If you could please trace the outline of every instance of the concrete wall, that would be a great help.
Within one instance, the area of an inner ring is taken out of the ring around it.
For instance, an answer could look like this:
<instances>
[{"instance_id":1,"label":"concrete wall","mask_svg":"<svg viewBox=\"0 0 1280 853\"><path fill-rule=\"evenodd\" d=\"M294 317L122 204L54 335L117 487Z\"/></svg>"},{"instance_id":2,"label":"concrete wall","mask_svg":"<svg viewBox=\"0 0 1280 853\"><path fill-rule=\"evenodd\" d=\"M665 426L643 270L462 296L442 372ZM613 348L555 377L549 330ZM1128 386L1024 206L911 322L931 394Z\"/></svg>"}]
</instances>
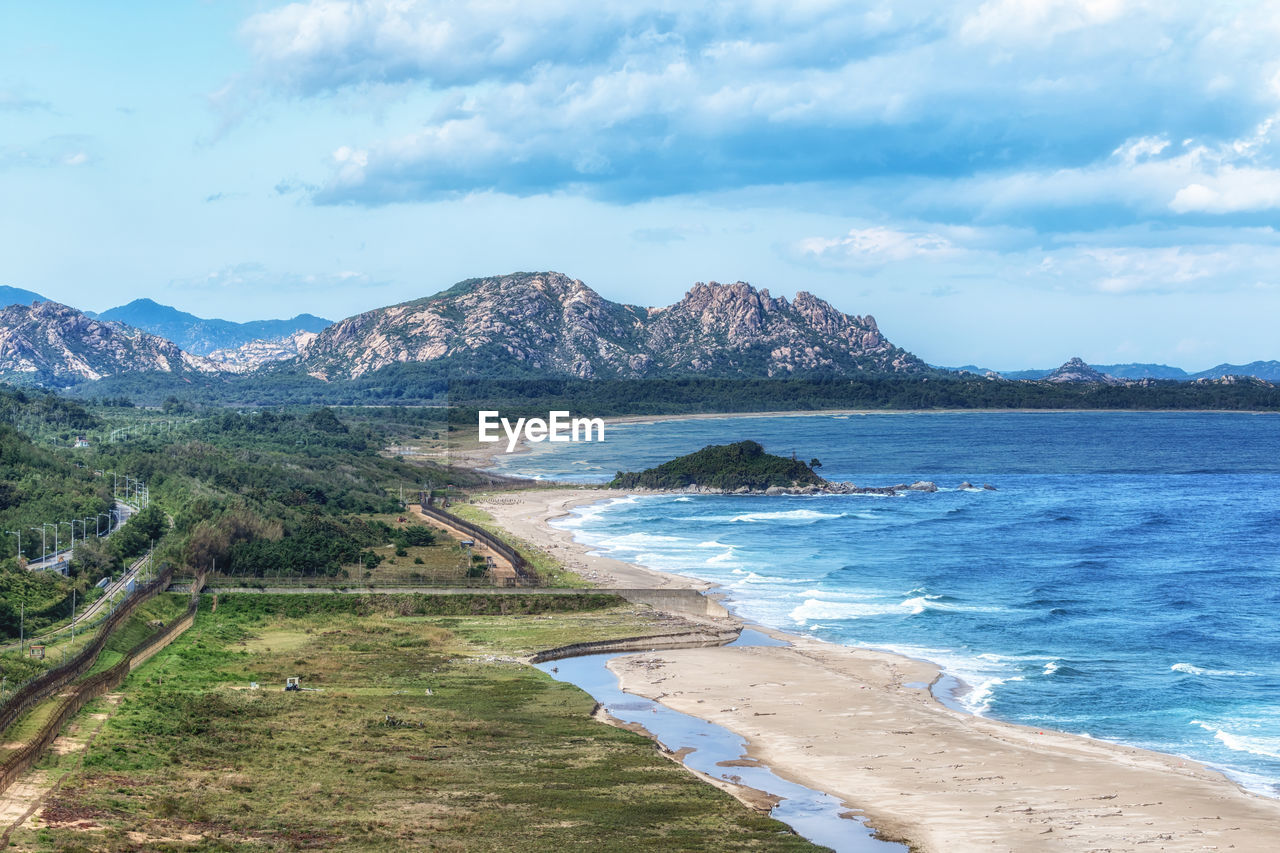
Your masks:
<instances>
[{"instance_id":1,"label":"concrete wall","mask_svg":"<svg viewBox=\"0 0 1280 853\"><path fill-rule=\"evenodd\" d=\"M617 589L612 591L630 602L648 605L657 610L676 614L718 618L725 618L730 615L720 602L704 595L697 590L685 589Z\"/></svg>"}]
</instances>

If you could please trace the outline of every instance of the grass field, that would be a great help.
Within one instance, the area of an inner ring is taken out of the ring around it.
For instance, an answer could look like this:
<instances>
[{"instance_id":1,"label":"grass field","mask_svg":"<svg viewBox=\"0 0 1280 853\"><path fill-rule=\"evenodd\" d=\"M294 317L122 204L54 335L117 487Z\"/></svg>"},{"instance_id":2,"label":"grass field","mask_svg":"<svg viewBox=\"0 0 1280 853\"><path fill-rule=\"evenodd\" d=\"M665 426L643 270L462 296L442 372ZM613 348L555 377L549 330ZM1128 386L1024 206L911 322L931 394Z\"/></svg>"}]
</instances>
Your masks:
<instances>
[{"instance_id":1,"label":"grass field","mask_svg":"<svg viewBox=\"0 0 1280 853\"><path fill-rule=\"evenodd\" d=\"M437 603L408 596L238 596L222 596L214 613L206 600L195 627L129 677L119 706L50 802L42 822L14 833L16 850L493 850L813 850L781 824L755 813L660 755L648 739L592 720L593 699L515 660L514 655L570 642L624 636L669 627L651 615L603 596L542 602L543 606L584 608L572 612L436 615ZM284 678L296 675L315 692L283 693Z\"/></svg>"},{"instance_id":2,"label":"grass field","mask_svg":"<svg viewBox=\"0 0 1280 853\"><path fill-rule=\"evenodd\" d=\"M129 650L155 632L157 628L175 618L186 609L188 598L184 595L162 594L141 605L109 639L92 667L85 672L85 677L109 668L119 662ZM60 698L56 695L35 706L0 734L0 759L35 737L58 704ZM62 657L58 653L60 646L50 646L47 661L55 663ZM77 641L77 649L88 641L91 635L86 631L86 639Z\"/></svg>"}]
</instances>

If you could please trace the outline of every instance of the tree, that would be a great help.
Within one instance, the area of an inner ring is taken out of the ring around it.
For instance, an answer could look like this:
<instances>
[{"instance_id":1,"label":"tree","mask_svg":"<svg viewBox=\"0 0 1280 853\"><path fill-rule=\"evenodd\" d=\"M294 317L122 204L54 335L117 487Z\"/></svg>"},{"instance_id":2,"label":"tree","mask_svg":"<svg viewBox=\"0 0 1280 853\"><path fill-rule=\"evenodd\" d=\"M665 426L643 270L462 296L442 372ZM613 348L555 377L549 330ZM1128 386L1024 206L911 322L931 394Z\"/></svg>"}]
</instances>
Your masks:
<instances>
[{"instance_id":1,"label":"tree","mask_svg":"<svg viewBox=\"0 0 1280 853\"><path fill-rule=\"evenodd\" d=\"M76 545L70 565L71 572L78 577L100 578L113 572L119 565L106 541L96 539L90 540L86 539Z\"/></svg>"}]
</instances>

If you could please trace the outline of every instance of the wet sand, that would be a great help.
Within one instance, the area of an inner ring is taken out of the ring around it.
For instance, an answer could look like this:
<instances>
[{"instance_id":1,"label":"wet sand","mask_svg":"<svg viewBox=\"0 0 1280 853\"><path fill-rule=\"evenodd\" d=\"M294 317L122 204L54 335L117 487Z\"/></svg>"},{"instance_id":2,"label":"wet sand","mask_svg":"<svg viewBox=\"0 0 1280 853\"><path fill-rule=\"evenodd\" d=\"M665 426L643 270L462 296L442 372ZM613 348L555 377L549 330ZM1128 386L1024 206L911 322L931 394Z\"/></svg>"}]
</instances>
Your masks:
<instances>
[{"instance_id":1,"label":"wet sand","mask_svg":"<svg viewBox=\"0 0 1280 853\"><path fill-rule=\"evenodd\" d=\"M1244 791L1222 775L1190 760L1056 732L997 722L951 710L937 701L927 687L940 675L936 666L896 655L830 644L770 631L792 643L791 647L727 647L665 651L621 658L611 663L627 690L730 729L747 740L750 753L782 776L834 795L866 813L870 826L924 851L1200 851L1209 850L1268 851L1280 849L1280 802ZM575 505L623 495L599 490L551 490L503 495L484 505L514 535L546 548L573 567L585 567L614 586L667 584L703 588L705 584L591 556L566 533L545 525Z\"/></svg>"},{"instance_id":2,"label":"wet sand","mask_svg":"<svg viewBox=\"0 0 1280 853\"><path fill-rule=\"evenodd\" d=\"M565 566L597 586L615 588L680 588L704 590L710 588L711 584L693 579L659 572L610 558L592 555L586 547L574 541L571 533L548 526L547 521L568 515L573 507L626 496L626 492L603 489L574 489L570 488L524 492L503 492L476 501L476 505L492 515L497 523L514 536L549 552Z\"/></svg>"}]
</instances>

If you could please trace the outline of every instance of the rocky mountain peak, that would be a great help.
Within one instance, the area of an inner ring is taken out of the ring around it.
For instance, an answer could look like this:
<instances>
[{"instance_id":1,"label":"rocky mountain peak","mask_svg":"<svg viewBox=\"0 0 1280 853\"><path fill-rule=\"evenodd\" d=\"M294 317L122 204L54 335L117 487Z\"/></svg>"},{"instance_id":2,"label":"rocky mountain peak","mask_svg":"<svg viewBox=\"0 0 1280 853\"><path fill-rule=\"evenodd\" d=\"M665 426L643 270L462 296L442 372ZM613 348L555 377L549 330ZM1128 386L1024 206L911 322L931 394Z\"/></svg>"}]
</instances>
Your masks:
<instances>
[{"instance_id":1,"label":"rocky mountain peak","mask_svg":"<svg viewBox=\"0 0 1280 853\"><path fill-rule=\"evenodd\" d=\"M0 374L45 384L68 385L129 371L216 372L218 367L204 359L184 352L170 341L118 323L94 319L75 309L55 302L41 302L29 306L12 305L0 310Z\"/></svg>"},{"instance_id":2,"label":"rocky mountain peak","mask_svg":"<svg viewBox=\"0 0 1280 853\"><path fill-rule=\"evenodd\" d=\"M1121 380L1097 370L1078 357L1074 357L1045 377L1045 381L1060 383L1078 383L1120 385L1125 383Z\"/></svg>"},{"instance_id":3,"label":"rocky mountain peak","mask_svg":"<svg viewBox=\"0 0 1280 853\"><path fill-rule=\"evenodd\" d=\"M741 281L729 284L698 282L671 307L645 308L608 301L583 282L558 272L516 273L465 281L433 296L359 315L321 332L298 360L306 371L321 378L356 377L395 363L449 360L451 368L481 375L502 375L528 368L552 376L637 378L647 376L691 374L769 376L819 372L922 372L927 366L882 338L872 319L846 315L812 294L799 293L794 304Z\"/></svg>"}]
</instances>

